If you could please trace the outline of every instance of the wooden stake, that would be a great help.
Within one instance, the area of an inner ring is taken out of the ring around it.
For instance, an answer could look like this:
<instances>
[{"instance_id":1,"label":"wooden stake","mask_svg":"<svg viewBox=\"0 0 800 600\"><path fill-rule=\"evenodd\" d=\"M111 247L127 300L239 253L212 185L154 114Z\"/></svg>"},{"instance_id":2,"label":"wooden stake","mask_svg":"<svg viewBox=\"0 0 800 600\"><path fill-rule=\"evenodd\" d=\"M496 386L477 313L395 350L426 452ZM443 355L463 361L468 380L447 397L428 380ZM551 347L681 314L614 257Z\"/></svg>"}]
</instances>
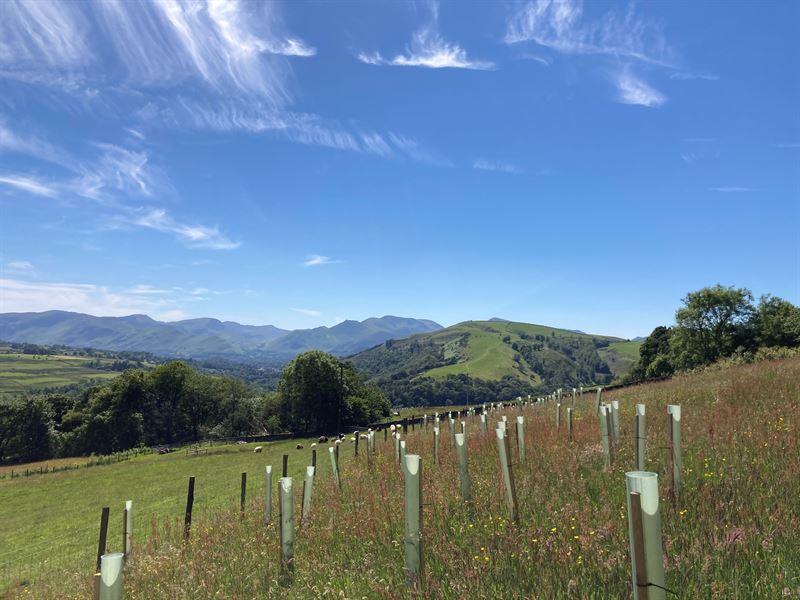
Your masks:
<instances>
[{"instance_id":1,"label":"wooden stake","mask_svg":"<svg viewBox=\"0 0 800 600\"><path fill-rule=\"evenodd\" d=\"M241 518L244 518L245 512L246 487L246 482L247 476L246 472L242 472L241 475L240 505L240 512Z\"/></svg>"},{"instance_id":2,"label":"wooden stake","mask_svg":"<svg viewBox=\"0 0 800 600\"><path fill-rule=\"evenodd\" d=\"M101 513L100 530L99 534L98 547L96 562L96 572L100 571L102 555L106 553L108 527L110 507L103 507Z\"/></svg>"},{"instance_id":3,"label":"wooden stake","mask_svg":"<svg viewBox=\"0 0 800 600\"><path fill-rule=\"evenodd\" d=\"M634 572L634 586L635 590L634 595L640 600L648 600L649 595L648 592L647 577L644 544L644 536L642 520L641 501L640 492L631 492L630 496L632 535L632 545L633 553L632 557Z\"/></svg>"},{"instance_id":4,"label":"wooden stake","mask_svg":"<svg viewBox=\"0 0 800 600\"><path fill-rule=\"evenodd\" d=\"M195 477L190 475L188 484L187 499L185 511L184 530L184 540L188 540L190 536L190 532L192 517L192 512L194 497Z\"/></svg>"}]
</instances>

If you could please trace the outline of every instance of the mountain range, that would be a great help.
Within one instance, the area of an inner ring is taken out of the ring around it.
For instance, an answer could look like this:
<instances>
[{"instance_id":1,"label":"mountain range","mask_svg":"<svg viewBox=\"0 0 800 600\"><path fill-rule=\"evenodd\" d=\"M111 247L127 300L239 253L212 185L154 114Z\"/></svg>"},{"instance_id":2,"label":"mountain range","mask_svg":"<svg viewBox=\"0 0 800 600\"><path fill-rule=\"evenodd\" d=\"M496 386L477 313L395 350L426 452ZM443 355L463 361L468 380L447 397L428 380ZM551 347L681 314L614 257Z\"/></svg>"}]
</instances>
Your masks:
<instances>
[{"instance_id":1,"label":"mountain range","mask_svg":"<svg viewBox=\"0 0 800 600\"><path fill-rule=\"evenodd\" d=\"M37 313L0 313L0 340L50 345L61 345L121 351L142 351L169 358L205 358L214 357L270 363L282 363L307 350L316 349L342 356L354 354L389 340L442 329L441 325L429 320L387 316L360 321L346 320L334 326L290 331L270 325L254 326L208 318L200 318L171 322L157 321L145 315L133 315L122 317L101 317L65 311L48 311Z\"/></svg>"}]
</instances>

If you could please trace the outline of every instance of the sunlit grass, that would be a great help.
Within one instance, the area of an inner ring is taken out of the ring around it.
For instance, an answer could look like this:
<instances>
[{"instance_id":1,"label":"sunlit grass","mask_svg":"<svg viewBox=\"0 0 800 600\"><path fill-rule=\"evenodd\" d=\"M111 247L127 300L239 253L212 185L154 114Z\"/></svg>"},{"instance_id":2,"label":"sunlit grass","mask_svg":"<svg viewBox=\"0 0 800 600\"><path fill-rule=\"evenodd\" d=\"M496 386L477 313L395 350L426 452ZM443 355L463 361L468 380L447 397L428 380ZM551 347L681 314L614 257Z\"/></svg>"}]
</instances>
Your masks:
<instances>
[{"instance_id":1,"label":"sunlit grass","mask_svg":"<svg viewBox=\"0 0 800 600\"><path fill-rule=\"evenodd\" d=\"M565 428L555 430L552 404L525 411L527 463L514 465L521 516L519 526L508 521L493 431L481 434L477 418L467 422L470 470L475 508L471 517L460 500L457 466L447 425L443 423L439 465L432 465L432 430L417 430L407 436L407 450L423 456L424 515L422 524L425 566L420 598L631 597L624 474L633 464L632 419L637 401L647 405L647 468L659 473L667 587L686 598L769 598L800 595L800 457L797 426L800 415L800 360L794 359L732 368L614 392L604 398L620 401L621 436L614 446L614 468L605 471L592 395L576 403L573 444L568 442ZM377 455L372 472L366 467L366 453L342 467L343 492L339 493L326 470L315 483L311 521L297 532L293 582L281 585L278 534L275 525L263 525L261 499L253 499L243 521L234 502L199 516L189 544L182 544L179 513L154 524L146 546L141 545L126 570L126 598L219 598L408 597L403 570L403 478L391 444L376 436ZM679 403L683 407L684 493L676 507L667 500L666 404ZM43 578L27 594L37 598L85 598L90 588L91 565ZM296 485L297 515L302 485ZM341 449L352 458L352 445ZM504 413L493 413L492 425ZM518 412L507 410L510 422Z\"/></svg>"}]
</instances>

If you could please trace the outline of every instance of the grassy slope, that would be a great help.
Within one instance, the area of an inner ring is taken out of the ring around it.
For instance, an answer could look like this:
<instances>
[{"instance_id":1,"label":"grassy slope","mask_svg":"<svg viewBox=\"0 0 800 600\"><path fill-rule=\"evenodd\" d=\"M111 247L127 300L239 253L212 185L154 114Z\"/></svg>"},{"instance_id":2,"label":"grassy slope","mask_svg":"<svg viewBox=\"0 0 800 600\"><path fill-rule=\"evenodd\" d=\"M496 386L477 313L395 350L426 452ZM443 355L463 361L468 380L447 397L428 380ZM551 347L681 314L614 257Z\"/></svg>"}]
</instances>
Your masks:
<instances>
[{"instance_id":1,"label":"grassy slope","mask_svg":"<svg viewBox=\"0 0 800 600\"><path fill-rule=\"evenodd\" d=\"M19 393L46 387L63 386L95 379L110 379L119 374L115 372L99 370L87 366L89 362L99 359L72 356L45 355L0 354L0 393Z\"/></svg>"},{"instance_id":2,"label":"grassy slope","mask_svg":"<svg viewBox=\"0 0 800 600\"><path fill-rule=\"evenodd\" d=\"M768 598L797 595L800 584L800 406L800 359L787 359L686 376L669 381L623 389L603 395L620 402L621 437L614 447L614 468L605 471L591 395L575 405L574 443L553 426L553 404L526 411L527 462L513 461L521 516L519 525L509 524L493 433L480 434L476 420L467 424L474 511L470 518L460 500L456 462L449 435L443 435L438 466L431 461L430 431L409 433L406 448L423 456L425 597L452 598L542 597L631 597L624 473L632 463L632 417L636 402L647 405L647 468L659 474L667 587L687 598L713 597ZM338 493L325 472L315 485L311 520L296 535L294 580L290 587L279 585L278 529L264 526L256 515L240 521L235 510L238 456L227 457L226 470L216 476L225 492L218 495L232 510L208 511L187 549L180 551L180 527L162 528L126 569L127 600L248 598L404 597L403 544L403 478L390 445L378 437L376 467L370 473L363 459L345 469L343 494ZM682 405L684 495L676 508L668 502L668 468L663 436L667 403ZM22 598L85 598L90 587L91 557L83 557L80 570L52 573ZM166 477L165 489L136 489L135 501L143 494L165 498L179 514L181 506L172 499L183 487ZM110 489L105 497L84 502L93 517L104 501L120 507L128 492ZM22 501L12 511L17 524L35 519ZM52 514L39 514L40 527L56 534ZM130 465L108 467L107 484ZM15 558L25 550L16 542L4 552ZM17 494L36 486L34 481L22 479ZM144 516L138 516L137 535L141 537ZM92 520L86 536L91 538L96 528Z\"/></svg>"},{"instance_id":3,"label":"grassy slope","mask_svg":"<svg viewBox=\"0 0 800 600\"><path fill-rule=\"evenodd\" d=\"M0 480L0 575L0 594L11 582L33 578L42 571L44 561L57 568L91 568L96 553L100 511L103 506L111 506L109 549L118 550L121 533L121 513L125 499L133 499L135 514L134 536L142 541L151 527L151 519L183 516L188 475L196 475L195 512L200 515L211 507L238 506L241 471L249 474L249 492L252 497L263 494L264 466L272 463L275 482L280 475L283 453L289 453L290 474L297 476L310 460L310 443L304 440L305 450L294 450L297 441L263 443L264 453L253 454L252 445L211 446L208 455L188 457L183 450L167 455L145 455L124 462L56 473ZM329 458L325 449L318 453L318 465L323 476L330 472ZM343 447L345 456L352 452L348 447Z\"/></svg>"},{"instance_id":4,"label":"grassy slope","mask_svg":"<svg viewBox=\"0 0 800 600\"><path fill-rule=\"evenodd\" d=\"M608 364L612 371L618 378L628 373L639 358L639 350L642 344L642 341L621 341L617 342L613 342L606 348L599 348L598 352L601 358Z\"/></svg>"},{"instance_id":5,"label":"grassy slope","mask_svg":"<svg viewBox=\"0 0 800 600\"><path fill-rule=\"evenodd\" d=\"M445 359L455 353L459 359L458 363L426 370L418 375L422 377L442 377L455 374L466 374L474 378L496 380L508 375L536 384L541 383L541 378L525 366L521 366L513 360L515 353L508 343L502 342L505 336L510 337L512 342L520 340L520 334L550 336L556 333L559 337L592 338L611 341L611 346L627 349L630 344L638 344L606 336L594 336L540 325L500 321L468 321L431 334L423 334L425 338L445 347ZM468 336L467 348L453 351L448 348L461 336ZM610 352L610 357L616 358L615 352Z\"/></svg>"}]
</instances>

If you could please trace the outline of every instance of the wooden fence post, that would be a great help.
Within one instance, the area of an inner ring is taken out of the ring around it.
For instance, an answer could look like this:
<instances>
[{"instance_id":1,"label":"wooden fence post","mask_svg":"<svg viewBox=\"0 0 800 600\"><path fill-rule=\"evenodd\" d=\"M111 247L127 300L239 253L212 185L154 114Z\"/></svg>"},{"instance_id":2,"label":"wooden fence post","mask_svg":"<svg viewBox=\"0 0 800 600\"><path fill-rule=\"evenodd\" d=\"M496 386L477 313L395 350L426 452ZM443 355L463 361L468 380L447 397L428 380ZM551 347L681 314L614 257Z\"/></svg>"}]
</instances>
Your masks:
<instances>
[{"instance_id":1,"label":"wooden fence post","mask_svg":"<svg viewBox=\"0 0 800 600\"><path fill-rule=\"evenodd\" d=\"M557 401L556 405L555 420L557 430L558 428L559 430L560 426L561 404L562 403L558 402Z\"/></svg>"},{"instance_id":2,"label":"wooden fence post","mask_svg":"<svg viewBox=\"0 0 800 600\"><path fill-rule=\"evenodd\" d=\"M649 600L662 600L666 598L658 488L658 478L656 473L636 471L626 473L626 484L628 500L628 516L630 551L632 562L631 570L634 594L634 600L645 598ZM638 575L636 560L643 554L643 566L640 560ZM638 499L638 510L634 509ZM644 550L638 554L636 550ZM635 539L641 534L640 540ZM640 594L644 590L646 595ZM637 526L641 533L636 530Z\"/></svg>"},{"instance_id":3,"label":"wooden fence post","mask_svg":"<svg viewBox=\"0 0 800 600\"><path fill-rule=\"evenodd\" d=\"M289 457L288 453L283 455L282 472L282 477L287 477L288 475L288 461ZM337 459L338 461L338 457L337 455Z\"/></svg>"},{"instance_id":4,"label":"wooden fence post","mask_svg":"<svg viewBox=\"0 0 800 600\"><path fill-rule=\"evenodd\" d=\"M272 518L272 504L271 500L272 496L271 492L272 486L272 466L268 464L265 468L265 485L264 489L265 509L265 521L267 524L271 522Z\"/></svg>"},{"instance_id":5,"label":"wooden fence post","mask_svg":"<svg viewBox=\"0 0 800 600\"><path fill-rule=\"evenodd\" d=\"M241 475L240 505L240 514L241 518L244 518L245 512L246 487L247 476L246 472L242 472Z\"/></svg>"},{"instance_id":6,"label":"wooden fence post","mask_svg":"<svg viewBox=\"0 0 800 600\"><path fill-rule=\"evenodd\" d=\"M598 387L596 392L595 407L595 411L598 415L600 411L601 399L602 387Z\"/></svg>"},{"instance_id":7,"label":"wooden fence post","mask_svg":"<svg viewBox=\"0 0 800 600\"><path fill-rule=\"evenodd\" d=\"M682 453L681 430L681 409L680 405L668 405L667 410L668 414L669 434L670 461L672 474L672 490L673 500L676 506L680 498L682 483Z\"/></svg>"},{"instance_id":8,"label":"wooden fence post","mask_svg":"<svg viewBox=\"0 0 800 600\"><path fill-rule=\"evenodd\" d=\"M184 540L188 540L190 536L191 523L192 519L192 512L194 497L195 477L190 475L188 484L187 499L185 511L184 528Z\"/></svg>"},{"instance_id":9,"label":"wooden fence post","mask_svg":"<svg viewBox=\"0 0 800 600\"><path fill-rule=\"evenodd\" d=\"M359 455L359 446L360 432L356 431L354 435L355 439L354 457L358 457Z\"/></svg>"},{"instance_id":10,"label":"wooden fence post","mask_svg":"<svg viewBox=\"0 0 800 600\"><path fill-rule=\"evenodd\" d=\"M408 454L405 458L404 472L405 478L404 486L405 498L405 564L408 587L413 588L420 586L423 569L423 545L421 535L422 507L422 462L419 455Z\"/></svg>"},{"instance_id":11,"label":"wooden fence post","mask_svg":"<svg viewBox=\"0 0 800 600\"><path fill-rule=\"evenodd\" d=\"M100 530L99 534L97 558L96 559L96 572L100 571L102 555L106 553L107 539L109 517L110 507L103 507L101 513Z\"/></svg>"},{"instance_id":12,"label":"wooden fence post","mask_svg":"<svg viewBox=\"0 0 800 600\"><path fill-rule=\"evenodd\" d=\"M636 404L636 413L634 419L634 432L635 470L641 471L645 471L646 439L645 404Z\"/></svg>"}]
</instances>

